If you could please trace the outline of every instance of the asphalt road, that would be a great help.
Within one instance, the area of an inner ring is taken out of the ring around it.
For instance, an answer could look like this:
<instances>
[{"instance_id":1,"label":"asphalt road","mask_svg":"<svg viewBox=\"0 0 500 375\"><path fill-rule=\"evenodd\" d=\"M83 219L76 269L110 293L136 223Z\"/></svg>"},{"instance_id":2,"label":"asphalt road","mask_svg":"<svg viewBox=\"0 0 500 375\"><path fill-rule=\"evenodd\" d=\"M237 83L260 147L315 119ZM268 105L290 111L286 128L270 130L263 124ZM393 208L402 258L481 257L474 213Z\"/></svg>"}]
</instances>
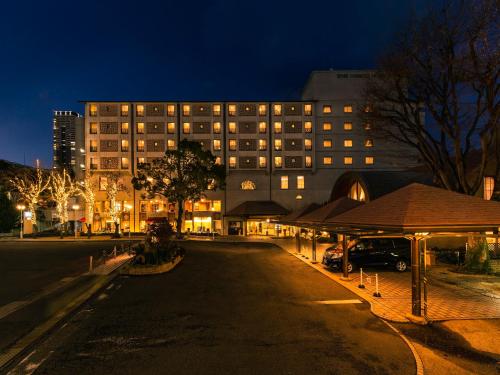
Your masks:
<instances>
[{"instance_id":1,"label":"asphalt road","mask_svg":"<svg viewBox=\"0 0 500 375\"><path fill-rule=\"evenodd\" d=\"M270 245L198 243L187 243L187 256L171 273L148 277L121 277L85 305L73 318L33 352L13 373L26 373L27 368L39 374L341 374L415 374L415 364L411 352L401 339L382 322L370 313L368 304L321 304L316 301L354 300L358 297L282 250Z\"/></svg>"},{"instance_id":2,"label":"asphalt road","mask_svg":"<svg viewBox=\"0 0 500 375\"><path fill-rule=\"evenodd\" d=\"M1 240L0 245L0 307L15 301L26 300L49 287L54 286L63 279L78 276L87 271L89 263L89 256L100 257L103 250L110 251L116 243L119 247L122 242L112 241L100 241L96 240L71 242L67 241L7 241Z\"/></svg>"}]
</instances>

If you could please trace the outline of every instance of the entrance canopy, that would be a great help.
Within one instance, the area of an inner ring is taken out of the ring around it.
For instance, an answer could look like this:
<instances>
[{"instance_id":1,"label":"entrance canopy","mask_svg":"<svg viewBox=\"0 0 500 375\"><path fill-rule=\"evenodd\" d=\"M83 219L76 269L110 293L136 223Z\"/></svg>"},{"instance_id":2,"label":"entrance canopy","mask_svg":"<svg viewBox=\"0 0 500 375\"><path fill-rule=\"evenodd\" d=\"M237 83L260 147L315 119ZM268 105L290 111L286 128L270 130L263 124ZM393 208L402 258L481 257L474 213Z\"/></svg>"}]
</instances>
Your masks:
<instances>
[{"instance_id":1,"label":"entrance canopy","mask_svg":"<svg viewBox=\"0 0 500 375\"><path fill-rule=\"evenodd\" d=\"M291 225L297 225L298 219L307 214L319 208L320 204L312 203L300 209L292 212L279 220L280 224Z\"/></svg>"},{"instance_id":2,"label":"entrance canopy","mask_svg":"<svg viewBox=\"0 0 500 375\"><path fill-rule=\"evenodd\" d=\"M311 212L308 213L297 218L297 223L301 225L325 226L325 222L329 219L348 211L356 207L363 205L363 202L358 201L345 197L336 200L328 203Z\"/></svg>"},{"instance_id":3,"label":"entrance canopy","mask_svg":"<svg viewBox=\"0 0 500 375\"><path fill-rule=\"evenodd\" d=\"M432 232L464 232L497 231L500 226L500 202L488 201L483 199L417 183L413 183L402 188L363 205L326 220L327 226L333 228L349 228L353 230L381 230L390 232L405 233Z\"/></svg>"},{"instance_id":4,"label":"entrance canopy","mask_svg":"<svg viewBox=\"0 0 500 375\"><path fill-rule=\"evenodd\" d=\"M245 217L263 217L282 216L287 215L289 211L277 203L273 201L246 201L241 204L226 213L226 216Z\"/></svg>"}]
</instances>

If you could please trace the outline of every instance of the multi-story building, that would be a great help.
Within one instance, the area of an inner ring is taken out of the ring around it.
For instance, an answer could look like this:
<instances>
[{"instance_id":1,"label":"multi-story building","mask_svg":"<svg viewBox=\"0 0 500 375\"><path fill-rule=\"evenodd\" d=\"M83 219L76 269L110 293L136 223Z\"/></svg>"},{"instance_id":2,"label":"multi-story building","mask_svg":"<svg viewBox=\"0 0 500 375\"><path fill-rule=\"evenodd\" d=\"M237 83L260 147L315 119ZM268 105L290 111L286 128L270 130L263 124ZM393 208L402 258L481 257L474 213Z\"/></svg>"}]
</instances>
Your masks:
<instances>
[{"instance_id":1,"label":"multi-story building","mask_svg":"<svg viewBox=\"0 0 500 375\"><path fill-rule=\"evenodd\" d=\"M85 168L85 155L84 150L85 146L84 119L81 115L73 111L61 111L57 110L53 112L53 168L64 168L72 172L76 177L81 177Z\"/></svg>"},{"instance_id":2,"label":"multi-story building","mask_svg":"<svg viewBox=\"0 0 500 375\"><path fill-rule=\"evenodd\" d=\"M175 206L161 199L148 200L131 186L130 180L140 165L161 157L166 149L175 149L181 139L197 140L217 157L217 162L225 164L227 170L226 189L221 191L207 191L205 198L198 202L186 202L185 230L198 231L217 231L221 233L260 234L276 235L282 228L271 219L314 202L321 203L329 200L335 182L342 173L353 170L404 170L416 163L416 157L408 149L373 136L370 124L361 122L357 114L367 104L362 101L362 88L369 72L359 71L328 71L312 73L304 89L302 101L275 101L149 102L85 101L85 145L86 165L99 180L94 228L98 230L110 226L111 220L106 214L109 209L105 192L106 174L120 172L125 189L118 194L119 205L124 212L122 226L136 231L145 229L147 217L158 216L174 217Z\"/></svg>"}]
</instances>

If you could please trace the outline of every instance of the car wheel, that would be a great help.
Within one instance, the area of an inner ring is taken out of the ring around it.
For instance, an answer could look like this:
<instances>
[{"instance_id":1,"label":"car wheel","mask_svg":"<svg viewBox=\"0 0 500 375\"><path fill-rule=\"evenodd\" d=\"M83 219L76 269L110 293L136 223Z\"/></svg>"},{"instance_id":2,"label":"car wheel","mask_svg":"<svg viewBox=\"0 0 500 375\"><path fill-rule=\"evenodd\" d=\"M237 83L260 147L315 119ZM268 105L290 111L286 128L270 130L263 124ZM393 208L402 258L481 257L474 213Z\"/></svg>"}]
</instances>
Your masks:
<instances>
[{"instance_id":1,"label":"car wheel","mask_svg":"<svg viewBox=\"0 0 500 375\"><path fill-rule=\"evenodd\" d=\"M407 270L407 265L406 261L402 260L398 260L395 265L396 270L400 272L403 272Z\"/></svg>"}]
</instances>

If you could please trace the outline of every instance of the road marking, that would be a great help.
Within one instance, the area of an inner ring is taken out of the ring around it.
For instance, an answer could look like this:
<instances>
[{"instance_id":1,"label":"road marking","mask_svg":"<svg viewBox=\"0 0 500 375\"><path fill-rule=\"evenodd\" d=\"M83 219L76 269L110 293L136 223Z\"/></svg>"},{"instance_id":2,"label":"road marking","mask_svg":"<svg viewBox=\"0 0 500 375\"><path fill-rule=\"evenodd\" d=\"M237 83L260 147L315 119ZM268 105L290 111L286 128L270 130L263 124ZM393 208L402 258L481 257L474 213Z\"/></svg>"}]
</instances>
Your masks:
<instances>
[{"instance_id":1,"label":"road marking","mask_svg":"<svg viewBox=\"0 0 500 375\"><path fill-rule=\"evenodd\" d=\"M357 299L350 299L348 300L328 300L318 301L314 301L314 303L328 305L347 304L359 304L363 303L361 300Z\"/></svg>"},{"instance_id":2,"label":"road marking","mask_svg":"<svg viewBox=\"0 0 500 375\"><path fill-rule=\"evenodd\" d=\"M105 289L108 290L109 290L113 288L114 286L114 284L112 283Z\"/></svg>"}]
</instances>

